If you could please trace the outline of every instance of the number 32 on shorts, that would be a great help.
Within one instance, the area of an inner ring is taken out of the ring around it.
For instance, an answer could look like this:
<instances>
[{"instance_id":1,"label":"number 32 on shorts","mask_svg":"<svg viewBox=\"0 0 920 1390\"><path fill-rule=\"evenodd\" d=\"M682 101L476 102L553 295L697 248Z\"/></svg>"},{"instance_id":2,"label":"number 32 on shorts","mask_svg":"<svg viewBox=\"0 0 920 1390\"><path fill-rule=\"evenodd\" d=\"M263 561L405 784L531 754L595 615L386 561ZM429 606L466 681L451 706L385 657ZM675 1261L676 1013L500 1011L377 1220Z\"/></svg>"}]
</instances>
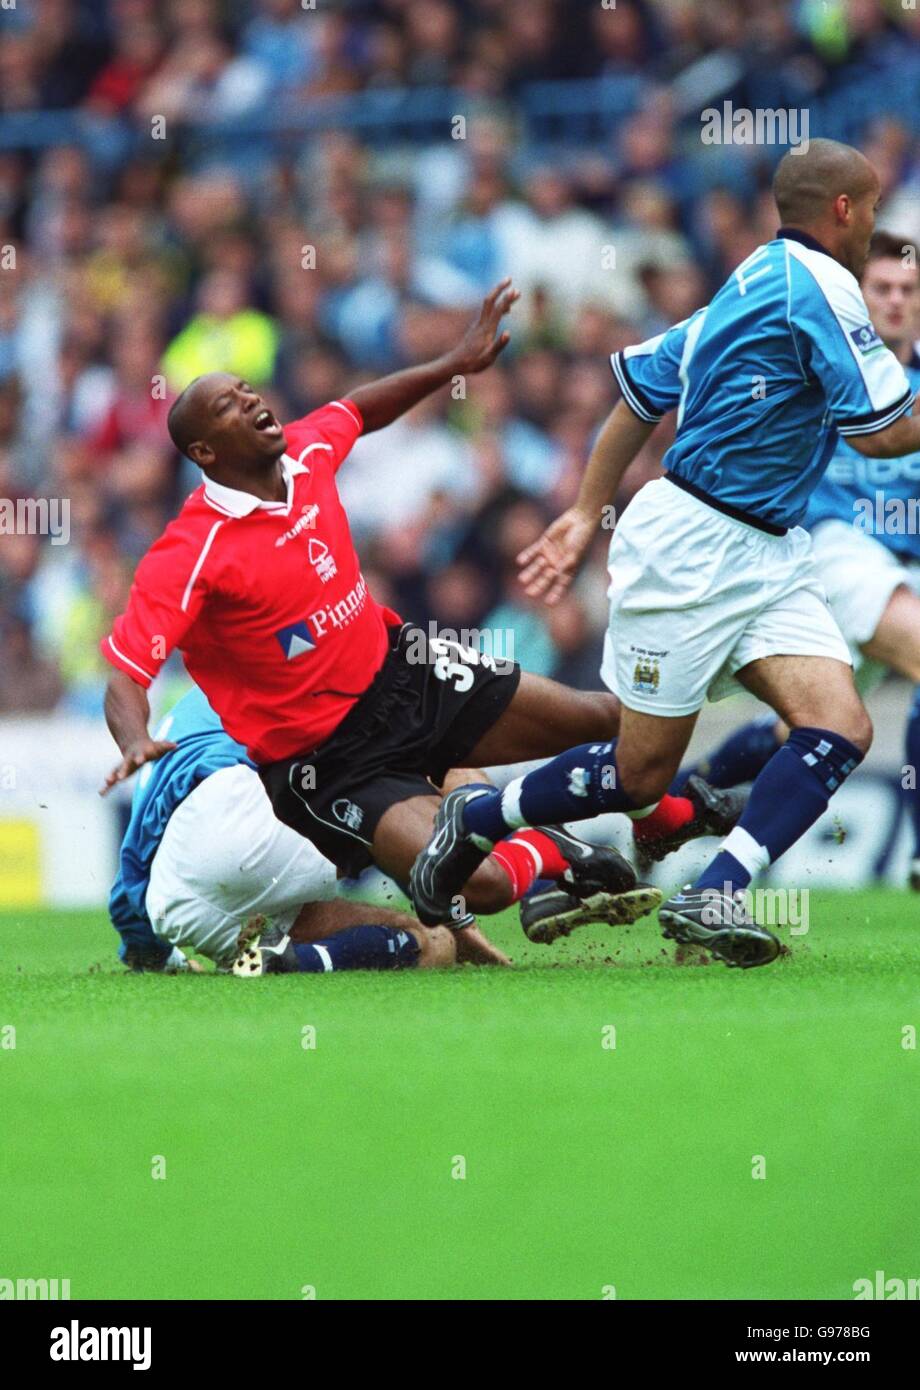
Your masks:
<instances>
[{"instance_id":1,"label":"number 32 on shorts","mask_svg":"<svg viewBox=\"0 0 920 1390\"><path fill-rule=\"evenodd\" d=\"M494 659L490 656L481 654L472 648L462 646L459 642L444 638L430 638L429 647L435 658L433 666L434 675L440 680L450 682L454 690L460 693L465 693L472 687L474 679L473 666L479 665L492 670L496 669ZM452 653L461 659L452 659Z\"/></svg>"}]
</instances>

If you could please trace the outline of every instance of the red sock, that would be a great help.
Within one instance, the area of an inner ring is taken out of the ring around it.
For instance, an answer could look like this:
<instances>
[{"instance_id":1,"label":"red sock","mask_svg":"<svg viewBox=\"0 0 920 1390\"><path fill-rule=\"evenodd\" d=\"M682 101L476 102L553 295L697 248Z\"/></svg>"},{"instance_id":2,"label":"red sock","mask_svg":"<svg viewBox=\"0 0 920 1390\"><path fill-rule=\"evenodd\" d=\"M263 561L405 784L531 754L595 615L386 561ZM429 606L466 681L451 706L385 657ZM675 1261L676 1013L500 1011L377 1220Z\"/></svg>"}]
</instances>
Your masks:
<instances>
[{"instance_id":1,"label":"red sock","mask_svg":"<svg viewBox=\"0 0 920 1390\"><path fill-rule=\"evenodd\" d=\"M537 829L524 829L497 843L489 857L503 869L511 884L514 901L518 901L527 891L538 877L556 879L561 877L568 865L554 841Z\"/></svg>"},{"instance_id":2,"label":"red sock","mask_svg":"<svg viewBox=\"0 0 920 1390\"><path fill-rule=\"evenodd\" d=\"M693 803L685 797L666 794L652 813L645 817L632 820L634 837L638 840L658 838L671 833L691 821L695 813Z\"/></svg>"}]
</instances>

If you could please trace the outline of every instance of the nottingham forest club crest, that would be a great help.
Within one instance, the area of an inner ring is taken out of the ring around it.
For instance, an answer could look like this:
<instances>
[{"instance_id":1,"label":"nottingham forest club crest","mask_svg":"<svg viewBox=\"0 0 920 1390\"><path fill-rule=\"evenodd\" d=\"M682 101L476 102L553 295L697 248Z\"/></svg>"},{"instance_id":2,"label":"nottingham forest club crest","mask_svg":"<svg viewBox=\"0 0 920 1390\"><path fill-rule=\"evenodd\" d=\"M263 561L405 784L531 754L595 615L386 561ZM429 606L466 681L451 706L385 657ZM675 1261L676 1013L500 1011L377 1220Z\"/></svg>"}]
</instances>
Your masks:
<instances>
[{"instance_id":1,"label":"nottingham forest club crest","mask_svg":"<svg viewBox=\"0 0 920 1390\"><path fill-rule=\"evenodd\" d=\"M649 694L657 694L660 681L659 657L646 654L638 656L635 665L632 686L633 692Z\"/></svg>"}]
</instances>

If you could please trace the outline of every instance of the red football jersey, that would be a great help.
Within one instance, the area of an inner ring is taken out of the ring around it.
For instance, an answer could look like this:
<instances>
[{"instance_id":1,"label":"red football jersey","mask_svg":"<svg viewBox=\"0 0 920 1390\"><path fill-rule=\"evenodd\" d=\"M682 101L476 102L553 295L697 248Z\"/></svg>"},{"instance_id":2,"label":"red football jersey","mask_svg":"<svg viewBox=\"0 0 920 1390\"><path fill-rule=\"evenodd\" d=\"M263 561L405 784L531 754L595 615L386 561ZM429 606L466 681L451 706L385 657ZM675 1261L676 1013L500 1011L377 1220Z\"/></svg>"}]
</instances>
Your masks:
<instances>
[{"instance_id":1,"label":"red football jersey","mask_svg":"<svg viewBox=\"0 0 920 1390\"><path fill-rule=\"evenodd\" d=\"M138 565L126 610L100 645L107 660L147 687L173 648L179 647L191 676L201 688L230 735L246 746L255 763L264 763L311 751L330 735L379 672L388 648L387 626L401 620L368 593L334 477L363 428L358 409L348 400L334 402L285 427L287 450L281 461L287 484L287 502L266 502L206 479Z\"/></svg>"}]
</instances>

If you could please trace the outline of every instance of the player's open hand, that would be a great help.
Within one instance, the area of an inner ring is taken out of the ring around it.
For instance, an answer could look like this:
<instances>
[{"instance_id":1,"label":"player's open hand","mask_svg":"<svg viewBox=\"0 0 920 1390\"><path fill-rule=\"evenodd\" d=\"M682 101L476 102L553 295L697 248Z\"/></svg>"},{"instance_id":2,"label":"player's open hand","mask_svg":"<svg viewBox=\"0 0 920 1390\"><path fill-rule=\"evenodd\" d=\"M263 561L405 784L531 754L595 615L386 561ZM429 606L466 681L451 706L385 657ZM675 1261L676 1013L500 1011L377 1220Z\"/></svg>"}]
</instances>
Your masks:
<instances>
[{"instance_id":1,"label":"player's open hand","mask_svg":"<svg viewBox=\"0 0 920 1390\"><path fill-rule=\"evenodd\" d=\"M117 784L127 779L146 763L157 760L178 746L173 742L148 738L138 742L127 749L120 763L106 776L104 784L100 789L100 795L104 796Z\"/></svg>"},{"instance_id":2,"label":"player's open hand","mask_svg":"<svg viewBox=\"0 0 920 1390\"><path fill-rule=\"evenodd\" d=\"M488 368L510 341L510 334L507 330L499 332L502 319L520 297L520 292L513 288L510 276L496 285L483 302L482 308L476 321L468 328L456 352L457 371L462 374L476 374Z\"/></svg>"},{"instance_id":3,"label":"player's open hand","mask_svg":"<svg viewBox=\"0 0 920 1390\"><path fill-rule=\"evenodd\" d=\"M557 604L577 573L589 549L596 531L596 523L593 518L573 506L555 520L534 543L524 549L516 558L521 571L519 578L528 596L543 599L550 606Z\"/></svg>"}]
</instances>

